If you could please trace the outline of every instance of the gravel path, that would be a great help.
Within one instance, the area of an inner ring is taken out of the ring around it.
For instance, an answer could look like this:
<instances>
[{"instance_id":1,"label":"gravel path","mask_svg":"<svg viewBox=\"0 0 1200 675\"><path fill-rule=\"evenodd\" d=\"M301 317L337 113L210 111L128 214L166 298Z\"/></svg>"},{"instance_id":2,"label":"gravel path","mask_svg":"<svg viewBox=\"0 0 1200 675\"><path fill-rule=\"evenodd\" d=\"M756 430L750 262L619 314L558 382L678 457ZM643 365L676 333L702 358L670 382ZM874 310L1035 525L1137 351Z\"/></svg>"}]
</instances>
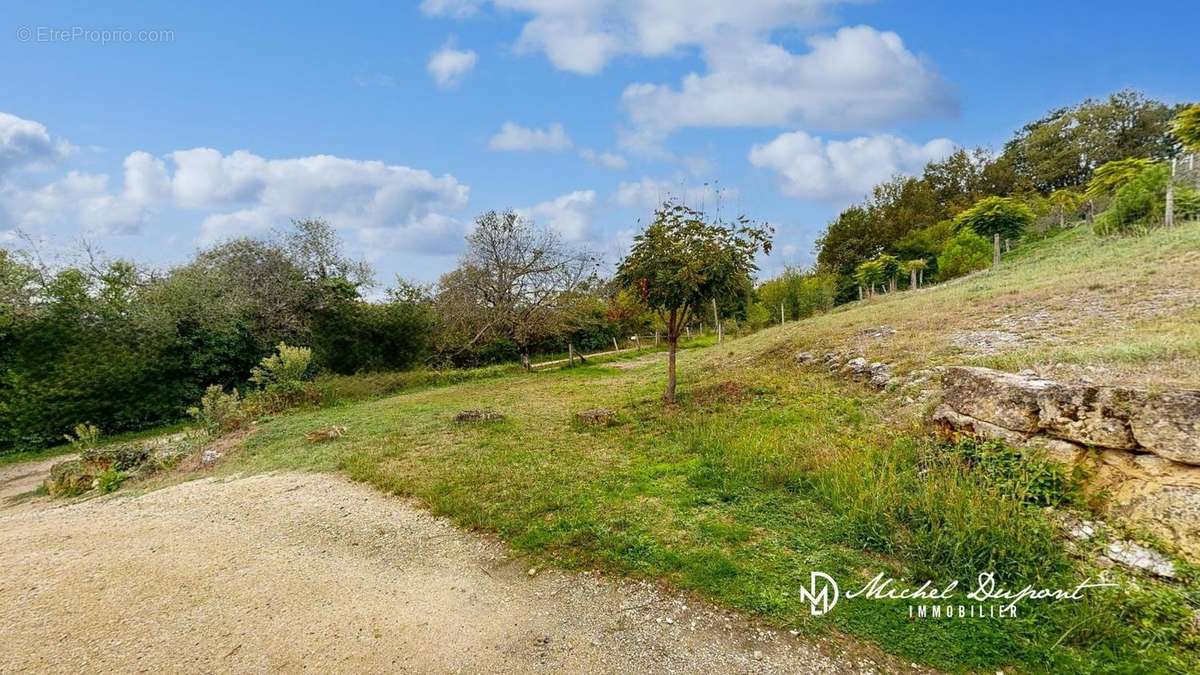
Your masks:
<instances>
[{"instance_id":1,"label":"gravel path","mask_svg":"<svg viewBox=\"0 0 1200 675\"><path fill-rule=\"evenodd\" d=\"M870 648L805 640L772 630L650 584L538 569L490 539L461 530L402 501L332 475L267 474L229 480L202 479L143 494L124 494L64 503L36 497L13 502L14 489L5 490L0 519L0 672L261 672L265 671L444 672L753 672L834 673L894 672L902 665ZM0 485L27 484L32 464L0 468Z\"/></svg>"}]
</instances>

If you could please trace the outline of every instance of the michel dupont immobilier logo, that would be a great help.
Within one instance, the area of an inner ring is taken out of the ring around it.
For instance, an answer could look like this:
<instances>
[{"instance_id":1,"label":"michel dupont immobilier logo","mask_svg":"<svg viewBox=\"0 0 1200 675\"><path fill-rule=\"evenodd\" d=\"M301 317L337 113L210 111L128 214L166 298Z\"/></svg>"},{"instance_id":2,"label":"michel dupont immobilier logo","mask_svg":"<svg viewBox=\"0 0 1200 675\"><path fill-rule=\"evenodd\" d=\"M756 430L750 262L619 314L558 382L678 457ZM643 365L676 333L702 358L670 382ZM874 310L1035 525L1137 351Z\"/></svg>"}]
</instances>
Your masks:
<instances>
[{"instance_id":1,"label":"michel dupont immobilier logo","mask_svg":"<svg viewBox=\"0 0 1200 675\"><path fill-rule=\"evenodd\" d=\"M905 587L894 579L881 572L859 588L843 593L846 599L909 601L908 611L910 618L1011 618L1016 616L1019 603L1026 600L1043 601L1073 601L1081 599L1087 589L1117 587L1103 575L1095 582L1089 577L1072 589L1038 588L1028 585L1018 589L1000 586L992 572L979 573L973 588L959 600L959 582L955 580L938 587L931 579L918 587ZM821 616L831 611L843 596L837 581L826 572L812 571L808 588L800 587L800 599L809 602L812 616Z\"/></svg>"}]
</instances>

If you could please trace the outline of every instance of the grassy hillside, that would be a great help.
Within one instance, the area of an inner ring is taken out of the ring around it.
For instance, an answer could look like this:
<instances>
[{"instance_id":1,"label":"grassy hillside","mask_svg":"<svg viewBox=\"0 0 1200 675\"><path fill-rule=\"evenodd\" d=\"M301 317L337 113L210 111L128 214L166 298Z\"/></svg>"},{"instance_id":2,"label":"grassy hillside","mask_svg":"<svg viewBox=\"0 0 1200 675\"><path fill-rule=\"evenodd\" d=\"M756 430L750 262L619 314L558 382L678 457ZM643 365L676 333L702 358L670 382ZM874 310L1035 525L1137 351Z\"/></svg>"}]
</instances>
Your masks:
<instances>
[{"instance_id":1,"label":"grassy hillside","mask_svg":"<svg viewBox=\"0 0 1200 675\"><path fill-rule=\"evenodd\" d=\"M1091 593L1083 602L1025 603L1016 619L909 620L905 603L844 600L830 615L814 618L798 594L813 569L864 583L878 572L904 579L960 580L968 588L978 571L993 570L1008 584L1070 588L1095 572L1067 553L1042 505L1080 506L1069 477L1041 458L1003 449L945 447L926 437L917 405L905 405L900 392L878 392L793 364L796 350L854 349L906 372L933 364L966 362L1174 385L1200 385L1200 224L1136 239L1103 242L1081 228L1013 252L1001 269L920 291L881 297L822 316L681 355L681 402L665 409L659 401L665 373L661 354L554 372L508 374L285 416L264 423L223 470L334 469L393 493L408 495L467 527L497 533L518 550L570 567L592 566L665 581L804 633L830 632L858 637L908 658L949 670L1092 672L1180 672L1200 666L1189 601L1200 589L1191 567L1175 586L1120 575L1120 590ZM613 426L586 427L573 420L574 412L596 407L611 408L619 417ZM504 413L504 421L462 425L452 421L458 410L487 407ZM346 436L324 443L308 443L304 434L329 425L346 426ZM958 462L964 451L997 461Z\"/></svg>"}]
</instances>

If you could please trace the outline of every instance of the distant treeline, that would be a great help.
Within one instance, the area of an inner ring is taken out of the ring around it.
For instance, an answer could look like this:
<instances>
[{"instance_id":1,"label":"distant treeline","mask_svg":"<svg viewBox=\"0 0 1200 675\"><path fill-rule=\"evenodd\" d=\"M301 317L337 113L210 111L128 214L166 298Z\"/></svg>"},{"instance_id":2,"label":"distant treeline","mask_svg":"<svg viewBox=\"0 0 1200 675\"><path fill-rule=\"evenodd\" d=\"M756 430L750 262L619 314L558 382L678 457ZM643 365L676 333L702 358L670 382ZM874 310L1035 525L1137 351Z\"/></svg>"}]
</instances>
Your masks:
<instances>
[{"instance_id":1,"label":"distant treeline","mask_svg":"<svg viewBox=\"0 0 1200 675\"><path fill-rule=\"evenodd\" d=\"M960 149L943 160L929 163L920 176L898 176L875 187L866 200L842 211L818 240L817 271L834 276L838 303L859 299L860 289L876 272L861 265L877 260L888 269L883 275L907 284L912 269L919 266L922 277L937 281L968 272L990 261L991 233L982 242L977 232L965 231L960 215L987 197L1009 198L991 203L1015 212L1027 208L1036 220L1018 236L1038 235L1103 211L1112 203L1123 205L1115 191L1135 176L1126 174L1118 185L1089 186L1097 169L1110 163L1135 158L1159 173L1142 175L1143 191L1127 195L1134 208L1129 214L1109 214L1108 232L1124 231L1152 221L1168 180L1162 161L1182 151L1180 141L1172 132L1172 122L1186 107L1148 99L1136 92L1122 91L1104 100L1087 100L1075 106L1058 109L1022 127L997 155L983 149Z\"/></svg>"}]
</instances>

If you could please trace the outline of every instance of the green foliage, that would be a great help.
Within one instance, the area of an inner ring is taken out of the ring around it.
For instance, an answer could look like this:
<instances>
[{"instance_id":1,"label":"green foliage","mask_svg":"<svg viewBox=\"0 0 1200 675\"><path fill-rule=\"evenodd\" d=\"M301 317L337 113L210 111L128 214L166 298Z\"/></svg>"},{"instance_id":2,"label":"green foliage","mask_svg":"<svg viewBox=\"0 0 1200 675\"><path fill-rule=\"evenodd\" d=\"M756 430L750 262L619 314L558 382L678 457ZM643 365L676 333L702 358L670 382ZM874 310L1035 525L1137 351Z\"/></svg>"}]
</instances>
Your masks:
<instances>
[{"instance_id":1,"label":"green foliage","mask_svg":"<svg viewBox=\"0 0 1200 675\"><path fill-rule=\"evenodd\" d=\"M1129 183L1132 179L1153 166L1154 161L1144 158L1125 158L1106 163L1095 171L1091 180L1088 184L1084 196L1088 199L1095 199L1113 196L1120 188Z\"/></svg>"},{"instance_id":2,"label":"green foliage","mask_svg":"<svg viewBox=\"0 0 1200 675\"><path fill-rule=\"evenodd\" d=\"M98 442L102 434L99 428L89 423L79 423L73 429L73 434L65 434L64 438L74 450L78 451L95 446Z\"/></svg>"},{"instance_id":3,"label":"green foliage","mask_svg":"<svg viewBox=\"0 0 1200 675\"><path fill-rule=\"evenodd\" d=\"M1035 216L1032 210L1018 199L992 196L982 199L971 207L954 218L954 224L959 229L968 228L977 234L990 240L996 233L1003 239L1012 240L1018 239L1026 228L1034 221Z\"/></svg>"},{"instance_id":4,"label":"green foliage","mask_svg":"<svg viewBox=\"0 0 1200 675\"><path fill-rule=\"evenodd\" d=\"M1034 506L1078 506L1082 504L1081 486L1077 478L1066 471L1061 464L1047 458L1045 454L1034 449L1011 447L999 440L984 440L963 439L954 444L944 443L933 446L927 461L938 464L956 460L1004 494Z\"/></svg>"},{"instance_id":5,"label":"green foliage","mask_svg":"<svg viewBox=\"0 0 1200 675\"><path fill-rule=\"evenodd\" d=\"M1172 132L1176 139L1188 149L1194 152L1200 152L1200 103L1185 108L1177 114L1172 123Z\"/></svg>"},{"instance_id":6,"label":"green foliage","mask_svg":"<svg viewBox=\"0 0 1200 675\"><path fill-rule=\"evenodd\" d=\"M316 399L316 392L305 380L309 376L312 363L312 349L305 347L294 347L281 342L276 349L276 353L266 357L251 372L250 381L259 387L259 392L267 405L268 411L280 410Z\"/></svg>"},{"instance_id":7,"label":"green foliage","mask_svg":"<svg viewBox=\"0 0 1200 675\"><path fill-rule=\"evenodd\" d=\"M1103 100L1089 99L1075 106L1053 111L1043 118L1027 125L1005 145L1002 157L1010 164L1016 177L1018 191L1031 190L1046 194L1062 188L1080 187L1088 183L1095 168L1112 161L1132 157L1162 158L1171 155L1173 140L1170 133L1171 106L1145 98L1135 91L1120 91Z\"/></svg>"},{"instance_id":8,"label":"green foliage","mask_svg":"<svg viewBox=\"0 0 1200 675\"><path fill-rule=\"evenodd\" d=\"M1162 224L1165 214L1167 184L1170 179L1170 168L1164 163L1157 163L1146 168L1128 180L1115 194L1107 210L1097 217L1094 224L1096 232L1103 236L1142 234L1152 228ZM1175 210L1178 217L1187 217L1200 213L1200 195L1195 191L1178 185L1175 192Z\"/></svg>"},{"instance_id":9,"label":"green foliage","mask_svg":"<svg viewBox=\"0 0 1200 675\"><path fill-rule=\"evenodd\" d=\"M954 278L978 270L987 268L992 261L993 249L992 243L977 234L972 230L968 228L959 232L946 244L941 255L937 257L938 277L943 280Z\"/></svg>"},{"instance_id":10,"label":"green foliage","mask_svg":"<svg viewBox=\"0 0 1200 675\"><path fill-rule=\"evenodd\" d=\"M868 295L873 295L877 286L885 284L888 278L885 264L878 259L874 259L861 263L856 267L854 277L858 284L867 291Z\"/></svg>"},{"instance_id":11,"label":"green foliage","mask_svg":"<svg viewBox=\"0 0 1200 675\"><path fill-rule=\"evenodd\" d=\"M117 490L127 477L122 471L120 471L114 466L107 469L97 475L95 479L95 485L98 492L102 494L107 494Z\"/></svg>"},{"instance_id":12,"label":"green foliage","mask_svg":"<svg viewBox=\"0 0 1200 675\"><path fill-rule=\"evenodd\" d=\"M245 423L246 416L239 393L236 388L227 394L220 385L213 384L209 386L200 400L199 405L191 407L187 410L188 414L200 423L209 435L214 436L237 429Z\"/></svg>"},{"instance_id":13,"label":"green foliage","mask_svg":"<svg viewBox=\"0 0 1200 675\"><path fill-rule=\"evenodd\" d=\"M770 252L770 228L751 225L744 217L731 224L707 221L704 214L681 204L666 203L656 212L654 220L644 231L636 236L631 251L620 263L617 278L623 288L639 295L644 304L661 315L669 314L683 319L703 311L705 305L715 298L718 302L735 298L745 286L755 269L754 256L759 250Z\"/></svg>"},{"instance_id":14,"label":"green foliage","mask_svg":"<svg viewBox=\"0 0 1200 675\"><path fill-rule=\"evenodd\" d=\"M752 325L760 326L779 321L779 307L784 306L784 315L789 320L799 320L832 308L836 290L836 276L827 273L807 272L789 268L778 276L760 284L756 289L760 310L748 310L747 318ZM749 316L749 312L754 312L755 316Z\"/></svg>"}]
</instances>

